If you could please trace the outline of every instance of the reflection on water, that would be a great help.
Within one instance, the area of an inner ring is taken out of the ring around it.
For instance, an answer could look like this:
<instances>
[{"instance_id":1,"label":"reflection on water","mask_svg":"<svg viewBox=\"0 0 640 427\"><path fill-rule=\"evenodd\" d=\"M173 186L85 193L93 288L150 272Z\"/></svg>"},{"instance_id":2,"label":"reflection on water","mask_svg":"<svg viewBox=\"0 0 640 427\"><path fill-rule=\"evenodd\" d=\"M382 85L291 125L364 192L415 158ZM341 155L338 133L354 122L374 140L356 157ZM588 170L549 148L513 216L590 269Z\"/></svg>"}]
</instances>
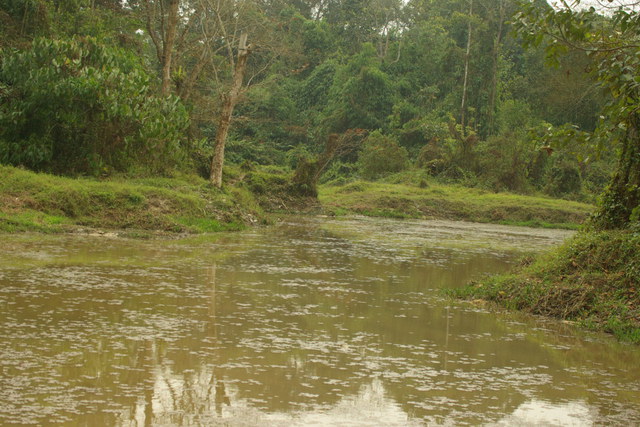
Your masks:
<instances>
[{"instance_id":1,"label":"reflection on water","mask_svg":"<svg viewBox=\"0 0 640 427\"><path fill-rule=\"evenodd\" d=\"M499 425L509 426L516 425L544 425L573 426L578 427L594 425L594 417L588 405L580 401L572 401L560 404L555 404L548 402L536 400L531 400L521 405L510 415L496 424Z\"/></svg>"},{"instance_id":2,"label":"reflection on water","mask_svg":"<svg viewBox=\"0 0 640 427\"><path fill-rule=\"evenodd\" d=\"M461 223L367 219L341 220L291 219L277 226L240 233L163 241L143 241L87 236L10 236L0 252L0 424L165 425L300 425L541 424L545 425L640 424L640 351L600 336L577 333L566 325L514 315L496 314L465 303L452 305L438 295L443 286L457 286L491 272L504 271L524 253L539 251L564 239L565 232Z\"/></svg>"}]
</instances>

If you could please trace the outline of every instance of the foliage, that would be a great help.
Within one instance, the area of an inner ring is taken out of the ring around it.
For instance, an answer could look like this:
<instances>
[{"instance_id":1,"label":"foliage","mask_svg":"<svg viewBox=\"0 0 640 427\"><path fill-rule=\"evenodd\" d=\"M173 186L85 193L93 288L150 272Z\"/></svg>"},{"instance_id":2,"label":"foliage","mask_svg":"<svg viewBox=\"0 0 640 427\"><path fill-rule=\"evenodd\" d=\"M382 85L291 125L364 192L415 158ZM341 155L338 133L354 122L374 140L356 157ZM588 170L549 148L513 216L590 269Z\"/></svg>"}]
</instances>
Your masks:
<instances>
[{"instance_id":1,"label":"foliage","mask_svg":"<svg viewBox=\"0 0 640 427\"><path fill-rule=\"evenodd\" d=\"M499 191L509 191L527 193L531 184L529 176L530 159L535 157L533 146L513 133L508 133L503 135L492 137L481 143L479 149L479 170L483 179L487 182L492 189Z\"/></svg>"},{"instance_id":2,"label":"foliage","mask_svg":"<svg viewBox=\"0 0 640 427\"><path fill-rule=\"evenodd\" d=\"M337 64L332 61L327 61L314 68L308 77L303 82L298 99L298 106L307 110L314 109L323 108L327 105L329 98L329 92L332 87L337 68Z\"/></svg>"},{"instance_id":3,"label":"foliage","mask_svg":"<svg viewBox=\"0 0 640 427\"><path fill-rule=\"evenodd\" d=\"M98 174L139 169L165 173L178 165L182 160L185 130L188 126L188 116L177 98L161 98L150 96L149 78L132 55L119 49L103 45L93 37L64 40L36 39L29 50L4 52L0 69L0 83L3 89L0 95L0 163L22 165L38 170L67 174Z\"/></svg>"},{"instance_id":4,"label":"foliage","mask_svg":"<svg viewBox=\"0 0 640 427\"><path fill-rule=\"evenodd\" d=\"M361 176L367 179L372 179L381 177L391 173L398 172L406 168L408 164L408 154L406 149L398 144L395 140L388 136L383 135L380 131L374 131L367 137L359 154L358 164Z\"/></svg>"},{"instance_id":5,"label":"foliage","mask_svg":"<svg viewBox=\"0 0 640 427\"><path fill-rule=\"evenodd\" d=\"M274 76L248 89L243 104L237 108L238 116L227 151L230 161L240 163L244 160L248 160L262 164L283 164L285 159L284 153L297 147L304 147L308 145L307 129L299 124L301 120L293 95L299 90L299 82Z\"/></svg>"},{"instance_id":6,"label":"foliage","mask_svg":"<svg viewBox=\"0 0 640 427\"><path fill-rule=\"evenodd\" d=\"M581 49L588 54L593 77L610 96L594 132L586 135L585 139L603 149L617 142L621 147L618 167L603 199L603 205L593 221L603 228L625 228L637 221L633 214L640 204L640 114L637 109L640 102L640 77L638 73L640 58L637 42L640 25L640 14L635 10L622 7L615 10L611 19L603 18L593 7L577 11L566 7L559 10L539 7L535 4L522 3L522 10L516 17L517 28L526 44L535 46L547 41L546 48L548 60L558 65L559 59L571 48Z\"/></svg>"},{"instance_id":7,"label":"foliage","mask_svg":"<svg viewBox=\"0 0 640 427\"><path fill-rule=\"evenodd\" d=\"M338 185L343 184L357 175L358 171L357 165L353 163L347 163L339 161L334 161L323 174L320 179L320 183L324 184L329 183L333 185Z\"/></svg>"},{"instance_id":8,"label":"foliage","mask_svg":"<svg viewBox=\"0 0 640 427\"><path fill-rule=\"evenodd\" d=\"M45 0L0 0L0 9L7 17L5 25L9 33L16 37L18 33L28 33L38 35L43 35L49 32L52 22L52 7L51 3Z\"/></svg>"},{"instance_id":9,"label":"foliage","mask_svg":"<svg viewBox=\"0 0 640 427\"><path fill-rule=\"evenodd\" d=\"M414 158L418 156L418 161L420 161L418 154L426 145L435 145L449 137L449 132L447 124L443 121L429 116L424 116L411 119L405 122L400 128L396 130L395 134L397 134L399 143L411 153ZM399 113L398 109L394 109L394 113Z\"/></svg>"},{"instance_id":10,"label":"foliage","mask_svg":"<svg viewBox=\"0 0 640 427\"><path fill-rule=\"evenodd\" d=\"M329 92L329 102L324 113L327 123L328 131L342 133L349 129L365 129L369 130L382 129L386 127L387 118L391 113L394 101L394 90L389 76L380 67L380 62L375 53L375 48L368 44L363 46L362 51L351 58L347 64L339 69Z\"/></svg>"},{"instance_id":11,"label":"foliage","mask_svg":"<svg viewBox=\"0 0 640 427\"><path fill-rule=\"evenodd\" d=\"M561 158L552 165L549 171L548 188L547 192L552 195L557 196L580 193L582 184L582 179L580 171L572 162Z\"/></svg>"},{"instance_id":12,"label":"foliage","mask_svg":"<svg viewBox=\"0 0 640 427\"><path fill-rule=\"evenodd\" d=\"M114 171L142 174L166 173L182 165L207 176L220 113L237 54L232 28L247 32L252 49L245 82L229 131L226 160L237 165L245 162L294 167L301 152L310 158L321 154L328 135L358 128L371 133L378 129L407 151L407 159L440 180L500 191L539 192L589 201L603 188L613 164L613 149L599 157L588 145L624 137L628 123L608 124L609 133L590 133L596 126L602 105L618 98L612 85L619 77L633 83L634 58L599 63L599 54L581 49L587 34L603 34L617 27L632 40L633 19L618 13L610 18L589 11L579 15L509 0L475 0L471 11L467 0L419 1L326 2L184 1L173 18L161 15L161 1L129 1L125 7L116 0L53 2L46 0L0 0L0 47L5 47L3 63L41 51L40 61L23 59L22 69L5 67L0 83L0 154L2 161L57 173L102 175ZM341 154L322 180L347 183L360 167L355 151ZM547 42L557 24L566 26L578 49ZM464 129L459 124L465 67L468 74ZM611 70L599 89L587 71L600 76ZM579 172L581 184L566 187L571 172ZM546 52L553 52L557 68L545 67ZM175 40L168 44L170 21L176 26ZM91 58L78 54L79 50L96 52ZM615 197L610 204L627 206ZM467 58L466 48L469 34L472 40ZM57 48L43 48L43 39ZM631 215L626 207L621 217ZM603 117L615 116L606 110Z\"/></svg>"}]
</instances>

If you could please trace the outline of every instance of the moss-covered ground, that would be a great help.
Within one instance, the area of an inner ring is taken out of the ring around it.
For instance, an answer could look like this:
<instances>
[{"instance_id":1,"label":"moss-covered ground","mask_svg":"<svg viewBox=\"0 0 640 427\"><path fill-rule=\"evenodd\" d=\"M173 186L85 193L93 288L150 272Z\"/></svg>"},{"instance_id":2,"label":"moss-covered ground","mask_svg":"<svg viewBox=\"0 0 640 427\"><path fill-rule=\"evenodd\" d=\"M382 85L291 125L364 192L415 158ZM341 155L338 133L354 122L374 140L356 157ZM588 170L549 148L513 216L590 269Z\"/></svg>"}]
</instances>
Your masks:
<instances>
[{"instance_id":1,"label":"moss-covered ground","mask_svg":"<svg viewBox=\"0 0 640 427\"><path fill-rule=\"evenodd\" d=\"M471 283L463 288L450 291L453 296L468 299L480 299L493 302L503 307L575 322L590 329L612 333L622 341L640 343L640 233L631 231L585 231L581 232L558 249L542 256L531 262L524 262L520 268L508 274L495 276L482 281Z\"/></svg>"}]
</instances>

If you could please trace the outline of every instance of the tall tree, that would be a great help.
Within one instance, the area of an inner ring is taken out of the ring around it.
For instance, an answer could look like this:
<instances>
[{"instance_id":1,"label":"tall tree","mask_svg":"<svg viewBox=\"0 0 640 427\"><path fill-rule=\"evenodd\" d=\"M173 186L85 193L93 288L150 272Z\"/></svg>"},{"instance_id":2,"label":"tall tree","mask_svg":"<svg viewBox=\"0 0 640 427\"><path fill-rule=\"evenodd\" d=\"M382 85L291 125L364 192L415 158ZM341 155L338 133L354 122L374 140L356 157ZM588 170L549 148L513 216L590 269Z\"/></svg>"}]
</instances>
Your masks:
<instances>
[{"instance_id":1,"label":"tall tree","mask_svg":"<svg viewBox=\"0 0 640 427\"><path fill-rule=\"evenodd\" d=\"M224 162L224 155L227 136L233 112L242 88L248 58L252 47L247 45L247 33L242 33L239 39L238 48L237 59L234 66L233 81L229 93L224 96L223 105L215 138L214 153L212 160L210 178L211 183L219 188L222 184L222 170Z\"/></svg>"},{"instance_id":2,"label":"tall tree","mask_svg":"<svg viewBox=\"0 0 640 427\"><path fill-rule=\"evenodd\" d=\"M572 49L582 50L588 54L592 61L593 76L611 96L596 130L589 139L596 142L604 149L616 143L620 145L618 165L616 171L604 196L602 205L593 223L603 228L624 228L640 222L640 84L640 13L635 10L621 7L614 11L610 19L600 15L595 8L579 9L580 1L575 0L573 9L564 0L562 9L553 9L545 5L541 7L538 3L523 3L521 12L516 15L516 27L527 44L538 45L547 41L546 48L550 61L557 62L558 58Z\"/></svg>"},{"instance_id":3,"label":"tall tree","mask_svg":"<svg viewBox=\"0 0 640 427\"><path fill-rule=\"evenodd\" d=\"M469 0L469 18L467 30L467 40L464 58L464 69L463 82L461 106L460 113L462 129L464 135L466 132L466 122L467 102L468 92L469 70L471 53L472 33L473 0Z\"/></svg>"},{"instance_id":4,"label":"tall tree","mask_svg":"<svg viewBox=\"0 0 640 427\"><path fill-rule=\"evenodd\" d=\"M494 121L495 123L496 102L498 90L499 70L499 63L501 52L502 42L506 16L507 12L506 0L497 0L497 9L495 12L495 23L496 27L492 51L492 67L490 93L489 98L487 127L489 134L493 134L495 130Z\"/></svg>"}]
</instances>

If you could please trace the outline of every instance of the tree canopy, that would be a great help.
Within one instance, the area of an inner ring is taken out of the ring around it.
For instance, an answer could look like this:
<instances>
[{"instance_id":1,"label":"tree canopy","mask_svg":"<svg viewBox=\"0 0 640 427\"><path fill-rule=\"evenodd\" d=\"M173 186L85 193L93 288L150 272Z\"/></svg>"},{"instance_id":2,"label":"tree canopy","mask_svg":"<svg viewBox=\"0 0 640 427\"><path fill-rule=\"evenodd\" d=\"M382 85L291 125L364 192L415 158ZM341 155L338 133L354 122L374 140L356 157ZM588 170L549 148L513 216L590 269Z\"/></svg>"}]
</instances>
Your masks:
<instances>
[{"instance_id":1,"label":"tree canopy","mask_svg":"<svg viewBox=\"0 0 640 427\"><path fill-rule=\"evenodd\" d=\"M520 11L514 17L518 33L522 35L525 45L539 46L546 41L545 48L548 61L556 65L561 57L572 50L584 52L587 57L590 75L608 95L593 133L580 135L573 132L569 134L572 145L582 137L602 150L619 148L618 164L612 180L604 195L603 204L596 218L596 225L606 228L614 228L637 225L640 218L640 67L640 14L632 8L618 5L608 17L602 16L593 6L579 9L580 1L576 0L571 8L566 2L559 10L541 7L533 3L523 3Z\"/></svg>"}]
</instances>

